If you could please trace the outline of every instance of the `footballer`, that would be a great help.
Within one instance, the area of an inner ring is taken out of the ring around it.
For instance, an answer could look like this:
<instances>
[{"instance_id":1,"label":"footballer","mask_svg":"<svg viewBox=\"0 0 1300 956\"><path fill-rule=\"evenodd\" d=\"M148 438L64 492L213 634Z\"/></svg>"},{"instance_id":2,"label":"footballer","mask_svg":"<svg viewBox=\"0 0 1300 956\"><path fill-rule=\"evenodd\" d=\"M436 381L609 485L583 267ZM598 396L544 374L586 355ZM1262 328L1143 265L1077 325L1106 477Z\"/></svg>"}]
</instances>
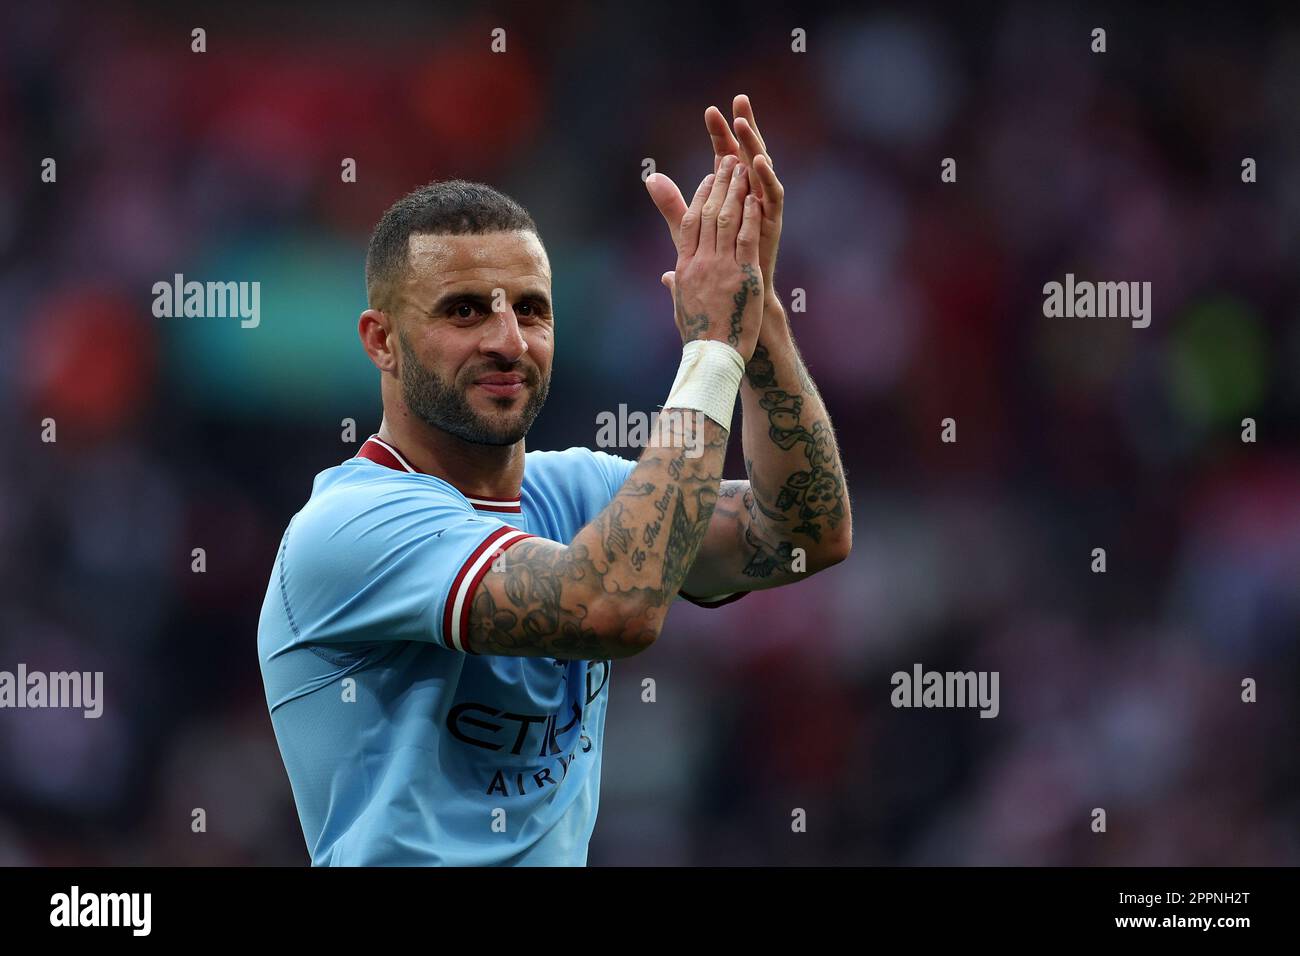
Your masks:
<instances>
[{"instance_id":1,"label":"footballer","mask_svg":"<svg viewBox=\"0 0 1300 956\"><path fill-rule=\"evenodd\" d=\"M829 416L800 357L773 282L784 195L746 97L737 96L731 124L712 106L706 113L716 167L688 203L668 177L655 173L645 183L677 246L676 268L664 275L684 345L682 362L663 405L674 440L651 443L636 462L588 449L525 451L525 436L548 395L554 351L551 268L536 226L523 206L488 186L456 180L433 183L402 197L382 216L371 238L366 262L367 308L359 317L360 342L379 372L383 422L354 458L317 474L308 503L290 520L276 555L260 618L257 646L270 713L313 865L583 865L596 818L610 663L651 647L678 595L713 607L753 590L788 584L845 559L851 546L851 518L843 471ZM737 393L743 408L741 441L749 480L721 479Z\"/></svg>"}]
</instances>

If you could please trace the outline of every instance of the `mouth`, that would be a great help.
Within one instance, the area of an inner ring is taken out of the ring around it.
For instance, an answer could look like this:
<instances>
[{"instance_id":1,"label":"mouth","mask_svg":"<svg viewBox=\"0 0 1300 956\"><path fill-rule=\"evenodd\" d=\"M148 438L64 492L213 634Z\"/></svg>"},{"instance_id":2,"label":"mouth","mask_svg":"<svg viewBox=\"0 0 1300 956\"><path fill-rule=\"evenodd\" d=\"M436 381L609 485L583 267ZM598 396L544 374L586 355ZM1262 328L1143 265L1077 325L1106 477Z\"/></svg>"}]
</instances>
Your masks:
<instances>
[{"instance_id":1,"label":"mouth","mask_svg":"<svg viewBox=\"0 0 1300 956\"><path fill-rule=\"evenodd\" d=\"M485 393L494 397L503 398L513 397L522 391L526 384L526 376L521 373L496 373L478 377L473 383L475 387L482 389Z\"/></svg>"}]
</instances>

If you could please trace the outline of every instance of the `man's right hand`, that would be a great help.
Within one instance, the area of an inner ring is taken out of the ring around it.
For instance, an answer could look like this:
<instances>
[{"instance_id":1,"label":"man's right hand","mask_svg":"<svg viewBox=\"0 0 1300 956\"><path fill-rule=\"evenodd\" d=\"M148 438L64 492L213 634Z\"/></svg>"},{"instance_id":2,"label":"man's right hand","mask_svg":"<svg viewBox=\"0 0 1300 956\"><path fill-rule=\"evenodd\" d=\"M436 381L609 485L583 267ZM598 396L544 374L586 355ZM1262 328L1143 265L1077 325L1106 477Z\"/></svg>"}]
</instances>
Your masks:
<instances>
[{"instance_id":1,"label":"man's right hand","mask_svg":"<svg viewBox=\"0 0 1300 956\"><path fill-rule=\"evenodd\" d=\"M751 358L756 347L763 311L763 279L759 266L759 240L762 214L757 199L749 194L746 170L733 155L723 159L716 174L706 176L680 223L677 268L661 278L674 296L675 318L684 343L701 338L722 341L736 348L746 362Z\"/></svg>"}]
</instances>

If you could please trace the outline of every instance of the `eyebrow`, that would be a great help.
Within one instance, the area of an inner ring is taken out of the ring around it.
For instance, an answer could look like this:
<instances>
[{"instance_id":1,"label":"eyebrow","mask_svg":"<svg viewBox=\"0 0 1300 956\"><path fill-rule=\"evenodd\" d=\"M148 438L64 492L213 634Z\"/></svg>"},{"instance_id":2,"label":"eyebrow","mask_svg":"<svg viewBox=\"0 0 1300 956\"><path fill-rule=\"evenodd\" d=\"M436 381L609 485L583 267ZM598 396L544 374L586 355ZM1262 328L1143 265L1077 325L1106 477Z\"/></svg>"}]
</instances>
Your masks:
<instances>
[{"instance_id":1,"label":"eyebrow","mask_svg":"<svg viewBox=\"0 0 1300 956\"><path fill-rule=\"evenodd\" d=\"M464 301L469 302L481 308L485 311L491 311L491 296L469 291L452 291L444 294L437 299L429 311L430 315L440 315L455 303ZM519 301L532 299L540 303L549 311L552 306L548 297L543 291L535 289L527 289L518 297Z\"/></svg>"}]
</instances>

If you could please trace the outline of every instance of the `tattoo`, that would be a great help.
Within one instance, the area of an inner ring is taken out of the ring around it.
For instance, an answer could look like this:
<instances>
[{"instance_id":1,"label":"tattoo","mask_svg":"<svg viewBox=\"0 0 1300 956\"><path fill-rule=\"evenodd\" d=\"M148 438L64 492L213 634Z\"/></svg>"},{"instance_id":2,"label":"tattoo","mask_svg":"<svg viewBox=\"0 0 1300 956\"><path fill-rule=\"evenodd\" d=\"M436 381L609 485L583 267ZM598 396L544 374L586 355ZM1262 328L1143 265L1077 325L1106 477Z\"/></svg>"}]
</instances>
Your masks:
<instances>
[{"instance_id":1,"label":"tattoo","mask_svg":"<svg viewBox=\"0 0 1300 956\"><path fill-rule=\"evenodd\" d=\"M650 523L644 528L642 539L647 548L653 547L662 528L667 511L672 499L673 489L668 487L660 499L653 504L658 515L658 519Z\"/></svg>"},{"instance_id":2,"label":"tattoo","mask_svg":"<svg viewBox=\"0 0 1300 956\"><path fill-rule=\"evenodd\" d=\"M633 539L632 532L623 525L621 521L624 509L623 504L617 500L612 502L605 512L597 519L604 528L603 542L606 560L611 562L617 559L617 554L627 554Z\"/></svg>"},{"instance_id":3,"label":"tattoo","mask_svg":"<svg viewBox=\"0 0 1300 956\"><path fill-rule=\"evenodd\" d=\"M594 575L595 570L584 547L578 546L565 550L539 547L532 541L522 541L509 551L504 592L510 605L498 606L490 588L480 587L476 591L470 619L471 643L482 653L507 653L538 646L547 647L550 656L586 657L591 658L604 656L605 649L597 634L583 624L588 611L584 604L565 609L560 599L566 582L582 581Z\"/></svg>"},{"instance_id":4,"label":"tattoo","mask_svg":"<svg viewBox=\"0 0 1300 956\"><path fill-rule=\"evenodd\" d=\"M769 438L786 452L801 444L810 468L791 473L785 480L775 502L776 509L786 513L795 510L801 523L792 530L807 535L815 541L820 541L823 523L834 529L844 515L844 484L838 470L833 436L826 422L819 420L814 422L811 431L801 423L803 399L778 389L767 391L760 400L760 407L769 412Z\"/></svg>"},{"instance_id":5,"label":"tattoo","mask_svg":"<svg viewBox=\"0 0 1300 956\"><path fill-rule=\"evenodd\" d=\"M697 520L699 515L711 516L717 500L717 491L708 486L696 489L696 520L688 516L684 503L685 493L680 493L676 501L665 549L663 572L663 589L665 594L675 594L688 574L695 560L708 528L708 519L701 521Z\"/></svg>"},{"instance_id":6,"label":"tattoo","mask_svg":"<svg viewBox=\"0 0 1300 956\"><path fill-rule=\"evenodd\" d=\"M684 443L683 446L676 456L668 462L668 471L671 478L675 481L679 481L682 475L682 471L686 462L686 448Z\"/></svg>"},{"instance_id":7,"label":"tattoo","mask_svg":"<svg viewBox=\"0 0 1300 956\"><path fill-rule=\"evenodd\" d=\"M701 440L690 444L691 450L706 449L710 454L687 459L685 446L670 458L670 450L648 447L631 478L605 508L566 546L537 539L522 539L513 544L474 591L466 646L479 653L595 659L640 651L656 636L669 604L674 600L697 555L717 501L726 430L706 419L700 420Z\"/></svg>"},{"instance_id":8,"label":"tattoo","mask_svg":"<svg viewBox=\"0 0 1300 956\"><path fill-rule=\"evenodd\" d=\"M793 545L789 542L782 542L774 548L753 533L752 525L746 528L745 539L752 552L743 572L748 577L763 578L770 577L774 572L792 573L793 555Z\"/></svg>"},{"instance_id":9,"label":"tattoo","mask_svg":"<svg viewBox=\"0 0 1300 956\"><path fill-rule=\"evenodd\" d=\"M729 481L723 483L719 496L718 511L744 529L742 548L744 563L742 570L743 575L750 578L768 578L777 573L793 574L794 548L791 542L784 541L774 544L766 540L761 533L765 526L759 518L766 513L755 492L744 481ZM741 521L741 506L749 514L748 522ZM739 505L735 500L738 496L741 500ZM785 520L784 516L778 516L778 520Z\"/></svg>"},{"instance_id":10,"label":"tattoo","mask_svg":"<svg viewBox=\"0 0 1300 956\"><path fill-rule=\"evenodd\" d=\"M750 509L752 521L757 522L760 514L769 521L787 521L793 516L799 522L791 529L819 542L824 529L836 527L845 515L845 488L832 429L823 416L805 426L803 419L805 398L816 398L818 393L805 365L795 349L792 357L800 391L793 395L778 386L775 363L766 348L758 346L746 368L746 377L750 386L760 391L759 405L768 415L768 438L783 451L802 450L808 467L790 473L781 483L774 500L768 495L761 495ZM757 490L753 477L752 460L746 459L746 467L751 486Z\"/></svg>"},{"instance_id":11,"label":"tattoo","mask_svg":"<svg viewBox=\"0 0 1300 956\"><path fill-rule=\"evenodd\" d=\"M768 577L776 571L790 572L793 559L793 545L789 542L781 542L774 547L757 534L755 529L761 527L759 514L767 514L752 489L745 489L742 500L751 518L745 528L745 540L751 551L751 555L743 573L750 577ZM785 520L785 516L780 516L778 520Z\"/></svg>"},{"instance_id":12,"label":"tattoo","mask_svg":"<svg viewBox=\"0 0 1300 956\"><path fill-rule=\"evenodd\" d=\"M752 265L745 263L740 266L745 275L739 290L733 296L734 309L730 317L730 327L727 342L734 347L738 345L740 340L740 333L743 327L743 314L750 297L758 295L761 287Z\"/></svg>"},{"instance_id":13,"label":"tattoo","mask_svg":"<svg viewBox=\"0 0 1300 956\"><path fill-rule=\"evenodd\" d=\"M760 513L764 518L774 521L787 521L787 516L781 512L766 507L762 502L757 492L757 485L753 476L753 462L751 458L746 458L745 462L747 475L751 490L743 500L753 520L758 522Z\"/></svg>"},{"instance_id":14,"label":"tattoo","mask_svg":"<svg viewBox=\"0 0 1300 956\"><path fill-rule=\"evenodd\" d=\"M751 359L746 365L746 374L749 384L756 389L767 388L772 388L776 387L775 367L771 360L768 352L762 345L758 345L755 350Z\"/></svg>"},{"instance_id":15,"label":"tattoo","mask_svg":"<svg viewBox=\"0 0 1300 956\"><path fill-rule=\"evenodd\" d=\"M622 520L624 509L623 503L615 500L598 520L606 529L605 540L605 548L607 560L614 560L616 553L626 553L632 538L631 532L623 525Z\"/></svg>"},{"instance_id":16,"label":"tattoo","mask_svg":"<svg viewBox=\"0 0 1300 956\"><path fill-rule=\"evenodd\" d=\"M677 313L686 341L691 341L704 338L709 328L709 319L707 313L699 313L693 316L687 314L680 288L675 288L675 301Z\"/></svg>"},{"instance_id":17,"label":"tattoo","mask_svg":"<svg viewBox=\"0 0 1300 956\"><path fill-rule=\"evenodd\" d=\"M665 587L671 582L687 557L692 529L690 520L686 512L683 497L679 492L676 498L667 540L665 546L665 558L663 566L663 579ZM689 566L681 571L683 579Z\"/></svg>"}]
</instances>

